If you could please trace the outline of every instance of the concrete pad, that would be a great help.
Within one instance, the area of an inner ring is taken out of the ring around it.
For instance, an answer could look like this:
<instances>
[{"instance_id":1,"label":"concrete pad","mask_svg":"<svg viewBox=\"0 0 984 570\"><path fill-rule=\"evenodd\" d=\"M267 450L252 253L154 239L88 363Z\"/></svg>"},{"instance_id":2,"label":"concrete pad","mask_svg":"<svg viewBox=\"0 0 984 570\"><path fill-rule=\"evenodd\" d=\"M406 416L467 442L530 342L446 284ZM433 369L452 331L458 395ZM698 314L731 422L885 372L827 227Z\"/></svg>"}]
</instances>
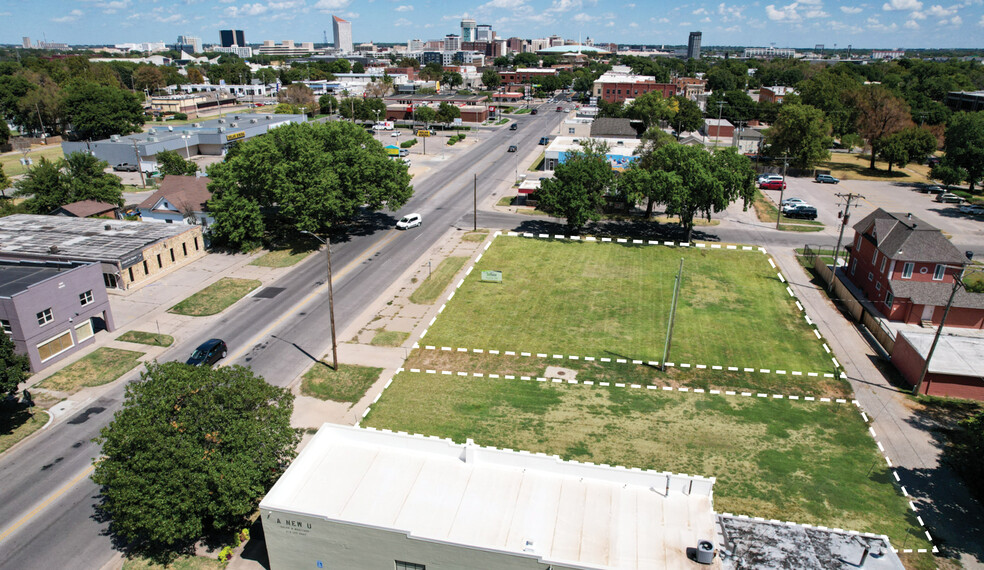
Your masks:
<instances>
[{"instance_id":1,"label":"concrete pad","mask_svg":"<svg viewBox=\"0 0 984 570\"><path fill-rule=\"evenodd\" d=\"M420 324L420 319L405 318L399 317L393 317L395 318L386 319L385 328L388 330L403 332L413 332L416 327Z\"/></svg>"},{"instance_id":2,"label":"concrete pad","mask_svg":"<svg viewBox=\"0 0 984 570\"><path fill-rule=\"evenodd\" d=\"M402 307L399 313L400 317L407 318L423 319L431 310L435 308L434 304L430 305L420 305L412 303L408 303ZM439 303L435 306L439 307Z\"/></svg>"},{"instance_id":3,"label":"concrete pad","mask_svg":"<svg viewBox=\"0 0 984 570\"><path fill-rule=\"evenodd\" d=\"M544 375L548 378L559 378L567 380L572 380L576 379L577 374L576 370L555 366L548 366Z\"/></svg>"}]
</instances>

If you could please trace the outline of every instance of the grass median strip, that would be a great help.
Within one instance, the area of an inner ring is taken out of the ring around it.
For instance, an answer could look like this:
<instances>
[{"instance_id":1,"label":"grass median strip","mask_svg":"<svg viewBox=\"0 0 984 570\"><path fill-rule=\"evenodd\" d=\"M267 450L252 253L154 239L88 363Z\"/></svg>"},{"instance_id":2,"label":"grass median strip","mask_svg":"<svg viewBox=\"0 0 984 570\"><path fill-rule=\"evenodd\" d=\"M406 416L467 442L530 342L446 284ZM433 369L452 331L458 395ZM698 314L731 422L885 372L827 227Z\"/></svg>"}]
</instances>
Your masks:
<instances>
[{"instance_id":1,"label":"grass median strip","mask_svg":"<svg viewBox=\"0 0 984 570\"><path fill-rule=\"evenodd\" d=\"M776 223L779 213L777 207L769 200L765 196L760 190L756 190L753 205L759 221L772 223ZM790 218L788 216L784 216L785 223L779 224L779 230L784 231L795 231L806 232L821 231L825 228L821 222L814 220L806 220Z\"/></svg>"},{"instance_id":2,"label":"grass median strip","mask_svg":"<svg viewBox=\"0 0 984 570\"><path fill-rule=\"evenodd\" d=\"M680 258L684 258L684 278L668 362L794 370L809 372L829 370L831 360L762 253L624 244L543 240L500 236L495 240L421 342L429 345L662 361L673 284ZM502 270L503 283L484 283L479 280L482 269Z\"/></svg>"},{"instance_id":3,"label":"grass median strip","mask_svg":"<svg viewBox=\"0 0 984 570\"><path fill-rule=\"evenodd\" d=\"M225 277L187 298L171 308L168 312L189 316L207 316L216 314L224 310L262 284L259 280L243 279Z\"/></svg>"},{"instance_id":4,"label":"grass median strip","mask_svg":"<svg viewBox=\"0 0 984 570\"><path fill-rule=\"evenodd\" d=\"M468 258L459 256L444 258L438 266L421 284L409 297L410 301L416 304L433 304L450 283L453 278L462 267Z\"/></svg>"},{"instance_id":5,"label":"grass median strip","mask_svg":"<svg viewBox=\"0 0 984 570\"><path fill-rule=\"evenodd\" d=\"M45 425L49 417L49 413L36 407L13 410L3 410L0 414L0 454Z\"/></svg>"},{"instance_id":6,"label":"grass median strip","mask_svg":"<svg viewBox=\"0 0 984 570\"><path fill-rule=\"evenodd\" d=\"M334 370L323 362L318 362L302 377L301 391L303 395L325 400L330 400L340 402L356 403L364 396L366 392L378 379L383 370L382 368L355 365L339 364L339 370Z\"/></svg>"},{"instance_id":7,"label":"grass median strip","mask_svg":"<svg viewBox=\"0 0 984 570\"><path fill-rule=\"evenodd\" d=\"M892 484L892 476L854 405L677 393L631 388L605 388L526 381L468 378L405 372L398 375L362 423L367 426L450 438L461 443L471 437L478 444L559 455L566 459L718 477L715 487L715 510L889 535L897 549L930 547L905 501Z\"/></svg>"},{"instance_id":8,"label":"grass median strip","mask_svg":"<svg viewBox=\"0 0 984 570\"><path fill-rule=\"evenodd\" d=\"M71 394L85 387L99 386L113 381L134 368L139 364L139 358L146 353L141 352L102 347L71 364L39 383L38 387L50 390L65 392Z\"/></svg>"},{"instance_id":9,"label":"grass median strip","mask_svg":"<svg viewBox=\"0 0 984 570\"><path fill-rule=\"evenodd\" d=\"M369 343L374 346L395 347L401 346L409 336L410 333L399 331L388 331L384 329L379 329Z\"/></svg>"},{"instance_id":10,"label":"grass median strip","mask_svg":"<svg viewBox=\"0 0 984 570\"><path fill-rule=\"evenodd\" d=\"M173 337L169 335L137 331L129 331L117 337L117 340L127 342L156 346L168 347L172 345L174 341Z\"/></svg>"},{"instance_id":11,"label":"grass median strip","mask_svg":"<svg viewBox=\"0 0 984 570\"><path fill-rule=\"evenodd\" d=\"M478 230L476 231L468 232L461 236L462 241L469 242L481 242L485 240L488 234L488 230Z\"/></svg>"},{"instance_id":12,"label":"grass median strip","mask_svg":"<svg viewBox=\"0 0 984 570\"><path fill-rule=\"evenodd\" d=\"M287 248L289 249L283 249L270 251L249 263L251 265L256 266L277 268L293 266L307 257L312 250L302 251Z\"/></svg>"}]
</instances>

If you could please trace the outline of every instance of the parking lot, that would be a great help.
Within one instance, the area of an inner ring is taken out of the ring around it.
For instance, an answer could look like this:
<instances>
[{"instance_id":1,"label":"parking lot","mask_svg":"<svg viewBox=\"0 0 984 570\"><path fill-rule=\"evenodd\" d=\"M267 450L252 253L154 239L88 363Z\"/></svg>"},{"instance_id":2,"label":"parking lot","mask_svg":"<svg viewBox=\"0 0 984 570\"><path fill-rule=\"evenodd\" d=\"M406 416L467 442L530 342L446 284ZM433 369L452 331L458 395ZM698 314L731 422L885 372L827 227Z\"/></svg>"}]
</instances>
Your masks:
<instances>
[{"instance_id":1,"label":"parking lot","mask_svg":"<svg viewBox=\"0 0 984 570\"><path fill-rule=\"evenodd\" d=\"M931 224L951 236L954 243L959 249L974 251L977 257L984 257L984 217L961 213L958 204L947 204L935 202L933 195L920 193L913 184L877 181L842 180L839 184L819 184L808 178L787 177L787 187L783 198L802 198L818 209L818 218L827 228L823 233L837 232L839 222L837 214L843 208L843 200L836 195L851 193L862 195L857 208L852 207L851 226L878 207L889 211L910 213ZM762 192L777 203L781 193L777 190L763 190Z\"/></svg>"}]
</instances>

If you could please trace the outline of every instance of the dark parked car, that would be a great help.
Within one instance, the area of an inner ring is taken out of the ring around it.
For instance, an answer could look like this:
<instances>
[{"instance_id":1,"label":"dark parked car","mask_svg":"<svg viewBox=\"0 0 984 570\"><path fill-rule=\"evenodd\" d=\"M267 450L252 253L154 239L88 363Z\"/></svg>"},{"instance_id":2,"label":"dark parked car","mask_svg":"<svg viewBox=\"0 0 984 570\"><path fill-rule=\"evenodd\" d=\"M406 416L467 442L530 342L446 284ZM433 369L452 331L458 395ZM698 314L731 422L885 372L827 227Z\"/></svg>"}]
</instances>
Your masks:
<instances>
[{"instance_id":1,"label":"dark parked car","mask_svg":"<svg viewBox=\"0 0 984 570\"><path fill-rule=\"evenodd\" d=\"M516 152L517 150L517 146L515 145L510 145L507 152Z\"/></svg>"},{"instance_id":2,"label":"dark parked car","mask_svg":"<svg viewBox=\"0 0 984 570\"><path fill-rule=\"evenodd\" d=\"M801 206L783 209L783 215L789 218L793 218L813 220L817 218L817 211L815 207L806 205L801 205Z\"/></svg>"},{"instance_id":3,"label":"dark parked car","mask_svg":"<svg viewBox=\"0 0 984 570\"><path fill-rule=\"evenodd\" d=\"M138 172L138 166L133 164L126 163L122 163L113 167L113 170L119 172Z\"/></svg>"},{"instance_id":4,"label":"dark parked car","mask_svg":"<svg viewBox=\"0 0 984 570\"><path fill-rule=\"evenodd\" d=\"M545 145L549 144L549 137L541 137L538 144L541 145Z\"/></svg>"},{"instance_id":5,"label":"dark parked car","mask_svg":"<svg viewBox=\"0 0 984 570\"><path fill-rule=\"evenodd\" d=\"M821 183L827 183L838 184L840 180L828 174L818 174L815 179L816 182Z\"/></svg>"},{"instance_id":6,"label":"dark parked car","mask_svg":"<svg viewBox=\"0 0 984 570\"><path fill-rule=\"evenodd\" d=\"M227 355L227 347L225 342L220 339L210 339L198 347L192 354L186 363L190 365L197 366L206 365L210 366Z\"/></svg>"},{"instance_id":7,"label":"dark parked car","mask_svg":"<svg viewBox=\"0 0 984 570\"><path fill-rule=\"evenodd\" d=\"M785 190L786 186L785 182L781 180L768 180L760 184L760 189Z\"/></svg>"},{"instance_id":8,"label":"dark parked car","mask_svg":"<svg viewBox=\"0 0 984 570\"><path fill-rule=\"evenodd\" d=\"M938 195L944 193L945 191L943 188L937 185L927 185L929 186L924 186L920 188L920 192L925 193Z\"/></svg>"},{"instance_id":9,"label":"dark parked car","mask_svg":"<svg viewBox=\"0 0 984 570\"><path fill-rule=\"evenodd\" d=\"M518 129L518 124L514 123L510 126L510 130L514 130L514 131Z\"/></svg>"},{"instance_id":10,"label":"dark parked car","mask_svg":"<svg viewBox=\"0 0 984 570\"><path fill-rule=\"evenodd\" d=\"M530 113L532 115L536 115L538 112L538 110L536 109L532 109Z\"/></svg>"}]
</instances>

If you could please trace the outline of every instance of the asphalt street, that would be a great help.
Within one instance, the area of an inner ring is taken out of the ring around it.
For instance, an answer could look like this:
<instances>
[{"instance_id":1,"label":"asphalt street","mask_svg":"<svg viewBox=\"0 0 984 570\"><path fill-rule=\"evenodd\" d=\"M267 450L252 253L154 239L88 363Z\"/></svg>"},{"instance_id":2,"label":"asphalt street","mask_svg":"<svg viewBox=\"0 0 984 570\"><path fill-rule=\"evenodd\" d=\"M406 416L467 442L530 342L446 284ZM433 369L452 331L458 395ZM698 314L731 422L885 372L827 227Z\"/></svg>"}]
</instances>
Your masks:
<instances>
[{"instance_id":1,"label":"asphalt street","mask_svg":"<svg viewBox=\"0 0 984 570\"><path fill-rule=\"evenodd\" d=\"M0 477L4 491L0 511L0 568L99 568L115 555L111 538L105 534L107 524L96 519L97 486L90 480L91 464L100 450L91 440L110 419L122 400L124 387L122 382L69 420L56 424L33 440L0 458ZM477 174L479 203L504 181L511 182L524 157L535 151L541 135L551 132L566 114L554 113L512 116L520 125L518 130L496 129L486 140L448 161L415 186L415 195L400 212L372 214L332 245L332 257L336 327L341 331L451 227L471 229L474 179ZM323 253L231 309L228 314L198 336L175 345L161 360L184 360L194 347L210 337L221 337L229 344L229 355L224 364L247 364L273 384L284 386L330 348L326 269ZM393 229L396 220L409 211L422 213L423 226L404 232ZM506 153L508 145L518 145L518 153Z\"/></svg>"}]
</instances>

